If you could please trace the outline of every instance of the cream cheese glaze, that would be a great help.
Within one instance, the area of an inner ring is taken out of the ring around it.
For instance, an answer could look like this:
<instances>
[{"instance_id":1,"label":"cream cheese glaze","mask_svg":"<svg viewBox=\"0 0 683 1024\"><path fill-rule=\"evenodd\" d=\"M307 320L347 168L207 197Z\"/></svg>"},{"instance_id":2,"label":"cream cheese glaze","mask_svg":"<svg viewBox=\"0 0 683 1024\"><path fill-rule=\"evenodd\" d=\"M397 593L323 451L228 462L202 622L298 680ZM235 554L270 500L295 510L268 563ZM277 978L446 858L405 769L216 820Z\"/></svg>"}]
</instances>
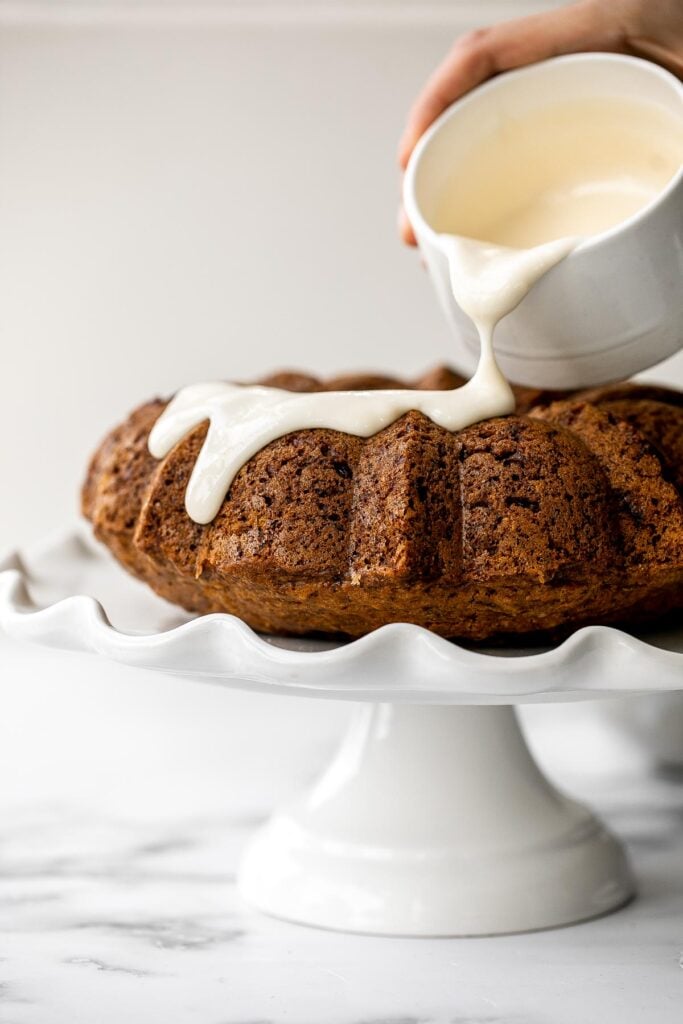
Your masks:
<instances>
[{"instance_id":1,"label":"cream cheese glaze","mask_svg":"<svg viewBox=\"0 0 683 1024\"><path fill-rule=\"evenodd\" d=\"M414 409L445 429L454 432L479 421L514 411L514 395L496 363L493 341L495 325L522 301L534 284L577 245L583 236L595 235L624 220L651 201L681 164L681 138L671 131L672 119L649 104L585 101L576 104L551 105L510 124L503 124L475 150L444 195L436 228L449 268L451 286L457 303L473 321L480 337L480 358L476 372L467 384L453 391L394 390L309 393L302 394L261 386L241 386L222 382L199 384L182 389L167 406L149 435L150 454L162 459L194 428L206 420L210 425L186 491L186 509L192 520L205 525L216 516L238 470L265 445L291 432L311 428L327 428L368 438Z\"/></svg>"},{"instance_id":2,"label":"cream cheese glaze","mask_svg":"<svg viewBox=\"0 0 683 1024\"><path fill-rule=\"evenodd\" d=\"M438 233L475 238L502 246L524 249L569 236L593 236L624 222L657 197L680 168L683 157L683 136L680 119L654 103L629 99L586 98L552 103L514 117L499 112L496 130L485 135L452 169L438 196L430 223Z\"/></svg>"},{"instance_id":3,"label":"cream cheese glaze","mask_svg":"<svg viewBox=\"0 0 683 1024\"><path fill-rule=\"evenodd\" d=\"M194 467L186 493L186 510L193 521L208 524L218 512L232 481L242 465L270 442L291 432L309 428L326 428L365 437L373 435L411 410L420 411L447 430L456 431L478 420L510 413L514 407L514 397L504 378L496 371L495 360L482 360L482 369L464 386L454 391L416 391L404 390L329 392L298 394L270 387L234 385L222 382L199 384L182 389L171 402L154 426L149 439L149 450L156 458L163 458L191 430L204 421L209 420L208 433Z\"/></svg>"}]
</instances>

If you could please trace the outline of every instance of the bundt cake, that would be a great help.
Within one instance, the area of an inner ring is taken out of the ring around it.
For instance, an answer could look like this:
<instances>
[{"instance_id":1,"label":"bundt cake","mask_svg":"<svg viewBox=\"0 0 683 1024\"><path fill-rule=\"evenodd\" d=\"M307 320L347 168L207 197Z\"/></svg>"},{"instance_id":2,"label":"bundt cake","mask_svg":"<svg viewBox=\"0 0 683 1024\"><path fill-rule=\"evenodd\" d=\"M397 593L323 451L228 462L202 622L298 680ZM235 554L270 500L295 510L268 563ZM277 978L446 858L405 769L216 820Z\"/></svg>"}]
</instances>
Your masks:
<instances>
[{"instance_id":1,"label":"bundt cake","mask_svg":"<svg viewBox=\"0 0 683 1024\"><path fill-rule=\"evenodd\" d=\"M191 520L184 507L184 494L207 427L196 427L161 461L148 453L148 435L167 403L158 399L143 405L106 437L91 461L81 500L96 535L128 570L166 598L196 613L229 612L265 633L358 637L388 622L414 622L446 637L477 641L562 635L584 624L637 624L683 608L683 395L658 387L622 384L565 396L517 388L517 414L481 422L453 434L413 411L369 439L319 428L291 433L267 445L240 469L216 518L205 527ZM323 383L300 373L278 374L259 383L297 391L391 388L450 389L464 382L450 370L438 368L411 385L378 376L348 376Z\"/></svg>"}]
</instances>

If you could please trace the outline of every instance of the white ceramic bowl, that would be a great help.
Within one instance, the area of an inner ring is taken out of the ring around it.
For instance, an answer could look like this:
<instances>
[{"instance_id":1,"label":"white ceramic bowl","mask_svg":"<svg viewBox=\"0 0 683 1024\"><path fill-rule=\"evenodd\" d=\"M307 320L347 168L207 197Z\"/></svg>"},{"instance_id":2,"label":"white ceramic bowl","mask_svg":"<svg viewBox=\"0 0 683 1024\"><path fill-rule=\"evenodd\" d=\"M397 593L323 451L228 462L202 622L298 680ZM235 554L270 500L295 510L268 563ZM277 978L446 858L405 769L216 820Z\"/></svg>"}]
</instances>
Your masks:
<instances>
[{"instance_id":1,"label":"white ceramic bowl","mask_svg":"<svg viewBox=\"0 0 683 1024\"><path fill-rule=\"evenodd\" d=\"M497 326L496 347L502 370L513 382L555 388L581 387L621 378L653 365L677 351L683 343L683 167L655 201L617 227L584 242L539 281L522 303ZM449 282L448 266L434 222L438 199L453 179L453 170L476 139L492 129L501 113L518 115L557 101L592 98L627 98L654 103L678 116L683 133L683 84L662 68L640 59L610 54L577 54L550 60L497 77L451 106L422 137L411 156L404 180L404 204L435 287L454 334L454 360L463 370L474 371L478 356L478 339L473 325L454 300Z\"/></svg>"}]
</instances>

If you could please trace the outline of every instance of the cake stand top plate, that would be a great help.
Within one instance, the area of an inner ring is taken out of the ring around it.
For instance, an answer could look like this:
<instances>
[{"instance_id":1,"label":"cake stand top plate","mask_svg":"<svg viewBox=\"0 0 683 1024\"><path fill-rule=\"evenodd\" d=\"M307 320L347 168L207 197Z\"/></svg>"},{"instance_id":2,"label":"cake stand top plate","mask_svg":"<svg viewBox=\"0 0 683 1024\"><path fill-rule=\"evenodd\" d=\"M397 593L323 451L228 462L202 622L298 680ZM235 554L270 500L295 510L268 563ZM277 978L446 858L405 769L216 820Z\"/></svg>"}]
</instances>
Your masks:
<instances>
[{"instance_id":1,"label":"cake stand top plate","mask_svg":"<svg viewBox=\"0 0 683 1024\"><path fill-rule=\"evenodd\" d=\"M349 643L261 637L235 616L216 614L193 618L152 593L145 585L128 576L84 530L74 530L0 561L0 626L10 636L55 649L96 653L130 666L261 691L323 698L427 704L495 705L588 699L619 694L683 690L683 624L637 636L609 627L586 627L551 648L474 650L443 639L418 626L397 622Z\"/></svg>"}]
</instances>

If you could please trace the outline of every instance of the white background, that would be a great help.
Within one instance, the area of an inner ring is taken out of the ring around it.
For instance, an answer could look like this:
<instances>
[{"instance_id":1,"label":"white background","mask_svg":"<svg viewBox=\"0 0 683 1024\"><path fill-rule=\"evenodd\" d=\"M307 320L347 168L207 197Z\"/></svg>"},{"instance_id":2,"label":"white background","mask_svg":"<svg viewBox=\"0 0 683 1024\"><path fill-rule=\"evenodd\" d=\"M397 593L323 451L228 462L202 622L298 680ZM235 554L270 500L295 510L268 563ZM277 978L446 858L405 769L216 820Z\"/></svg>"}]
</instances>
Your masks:
<instances>
[{"instance_id":1,"label":"white background","mask_svg":"<svg viewBox=\"0 0 683 1024\"><path fill-rule=\"evenodd\" d=\"M323 372L366 366L413 373L449 358L449 335L416 255L399 244L394 224L399 181L395 153L406 110L417 89L458 33L480 22L540 9L549 3L316 0L268 2L33 3L0 3L0 482L0 544L4 547L40 536L76 515L78 490L88 455L106 430L147 397L202 379L256 376L276 367L293 366Z\"/></svg>"}]
</instances>

